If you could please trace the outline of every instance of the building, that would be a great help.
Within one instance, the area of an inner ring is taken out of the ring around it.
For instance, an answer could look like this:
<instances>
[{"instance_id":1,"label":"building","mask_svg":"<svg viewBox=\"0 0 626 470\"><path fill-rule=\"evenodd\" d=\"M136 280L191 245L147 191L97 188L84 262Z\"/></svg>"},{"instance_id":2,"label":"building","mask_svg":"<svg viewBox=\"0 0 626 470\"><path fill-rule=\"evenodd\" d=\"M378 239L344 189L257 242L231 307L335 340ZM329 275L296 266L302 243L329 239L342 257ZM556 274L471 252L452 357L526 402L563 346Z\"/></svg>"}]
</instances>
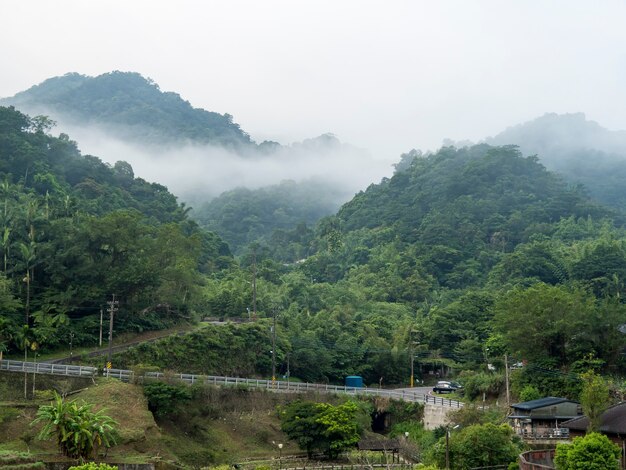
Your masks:
<instances>
[{"instance_id":1,"label":"building","mask_svg":"<svg viewBox=\"0 0 626 470\"><path fill-rule=\"evenodd\" d=\"M516 433L527 440L559 439L568 438L568 430L562 426L562 423L582 416L582 408L578 402L564 398L552 397L546 397L538 399L511 405L512 411L508 418Z\"/></svg>"}]
</instances>

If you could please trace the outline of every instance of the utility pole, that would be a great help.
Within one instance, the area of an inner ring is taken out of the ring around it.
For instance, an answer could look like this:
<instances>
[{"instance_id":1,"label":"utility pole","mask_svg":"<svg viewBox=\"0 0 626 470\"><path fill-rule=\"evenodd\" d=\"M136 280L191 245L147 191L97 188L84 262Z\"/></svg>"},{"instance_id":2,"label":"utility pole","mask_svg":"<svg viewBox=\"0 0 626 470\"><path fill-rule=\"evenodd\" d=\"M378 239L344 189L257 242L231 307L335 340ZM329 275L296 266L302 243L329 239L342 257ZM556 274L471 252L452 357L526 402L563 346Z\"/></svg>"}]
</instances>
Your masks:
<instances>
[{"instance_id":1,"label":"utility pole","mask_svg":"<svg viewBox=\"0 0 626 470\"><path fill-rule=\"evenodd\" d=\"M276 373L276 312L276 306L273 309L273 315L272 338L272 381L273 385L276 380L275 371Z\"/></svg>"},{"instance_id":2,"label":"utility pole","mask_svg":"<svg viewBox=\"0 0 626 470\"><path fill-rule=\"evenodd\" d=\"M110 316L109 335L109 345L108 358L108 362L111 362L112 358L112 337L113 333L114 313L118 310L117 305L119 305L119 301L115 300L115 294L112 294L112 300L107 302L108 306L109 304L108 311Z\"/></svg>"},{"instance_id":3,"label":"utility pole","mask_svg":"<svg viewBox=\"0 0 626 470\"><path fill-rule=\"evenodd\" d=\"M509 375L508 360L508 356L505 352L504 358L505 368L505 375L506 391L507 411L510 406L510 396Z\"/></svg>"},{"instance_id":4,"label":"utility pole","mask_svg":"<svg viewBox=\"0 0 626 470\"><path fill-rule=\"evenodd\" d=\"M102 345L103 331L103 310L101 307L100 312L100 321L99 340L99 347L103 346Z\"/></svg>"}]
</instances>

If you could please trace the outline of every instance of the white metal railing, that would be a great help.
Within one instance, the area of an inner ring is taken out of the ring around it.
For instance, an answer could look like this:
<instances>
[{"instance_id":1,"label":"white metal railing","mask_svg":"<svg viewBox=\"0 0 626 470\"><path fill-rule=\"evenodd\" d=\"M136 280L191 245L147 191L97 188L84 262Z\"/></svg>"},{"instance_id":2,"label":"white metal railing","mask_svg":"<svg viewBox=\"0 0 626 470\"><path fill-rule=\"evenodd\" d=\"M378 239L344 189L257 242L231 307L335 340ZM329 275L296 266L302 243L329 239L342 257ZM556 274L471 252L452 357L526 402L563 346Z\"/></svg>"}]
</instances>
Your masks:
<instances>
[{"instance_id":1,"label":"white metal railing","mask_svg":"<svg viewBox=\"0 0 626 470\"><path fill-rule=\"evenodd\" d=\"M240 386L267 390L276 392L295 393L317 392L322 393L336 393L356 395L380 396L405 401L427 403L439 406L459 408L464 404L457 400L449 399L403 390L391 390L342 386L334 385L284 381L274 381L262 379L253 379L237 377L199 375L182 373L176 374L165 374L161 372L147 372L141 375L136 375L132 370L116 369L103 369L102 375L126 382L165 378L171 378L190 384L200 384L220 386ZM85 377L92 377L98 375L98 369L94 367L74 365L26 362L10 360L1 360L0 365L0 370L72 376Z\"/></svg>"},{"instance_id":2,"label":"white metal railing","mask_svg":"<svg viewBox=\"0 0 626 470\"><path fill-rule=\"evenodd\" d=\"M28 362L9 360L2 360L0 363L0 370L3 370L15 372L23 372L49 374L71 376L90 377L96 374L97 369L94 367L77 365L57 364L38 362Z\"/></svg>"}]
</instances>

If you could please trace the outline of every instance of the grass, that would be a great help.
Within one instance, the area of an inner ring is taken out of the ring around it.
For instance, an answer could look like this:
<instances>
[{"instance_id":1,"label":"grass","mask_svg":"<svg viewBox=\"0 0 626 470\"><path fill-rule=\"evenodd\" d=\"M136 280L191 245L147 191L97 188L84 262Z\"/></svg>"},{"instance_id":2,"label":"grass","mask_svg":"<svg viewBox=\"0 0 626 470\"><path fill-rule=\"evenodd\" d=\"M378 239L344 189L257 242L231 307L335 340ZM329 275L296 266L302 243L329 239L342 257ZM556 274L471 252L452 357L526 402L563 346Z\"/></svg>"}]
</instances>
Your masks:
<instances>
[{"instance_id":1,"label":"grass","mask_svg":"<svg viewBox=\"0 0 626 470\"><path fill-rule=\"evenodd\" d=\"M276 411L277 404L290 398L285 395L260 391L233 389L218 389L210 387L198 387L193 391L195 399L186 403L175 412L156 422L148 407L141 386L123 383L114 379L98 378L95 384L90 383L85 390L68 398L82 400L94 404L96 409L106 408L105 413L118 422L119 443L109 450L105 461L111 463L131 463L138 464L160 461L196 467L235 462L250 459L270 459L276 456L278 442L284 443L283 455L299 452L297 447L288 441L281 431ZM43 400L21 402L15 398L9 406L0 403L0 451L29 453L34 459L49 462L58 462L67 460L58 452L55 441L41 441L36 438L41 426L31 426L39 405L49 401ZM16 380L5 382L14 387L17 396L21 387L18 375Z\"/></svg>"}]
</instances>

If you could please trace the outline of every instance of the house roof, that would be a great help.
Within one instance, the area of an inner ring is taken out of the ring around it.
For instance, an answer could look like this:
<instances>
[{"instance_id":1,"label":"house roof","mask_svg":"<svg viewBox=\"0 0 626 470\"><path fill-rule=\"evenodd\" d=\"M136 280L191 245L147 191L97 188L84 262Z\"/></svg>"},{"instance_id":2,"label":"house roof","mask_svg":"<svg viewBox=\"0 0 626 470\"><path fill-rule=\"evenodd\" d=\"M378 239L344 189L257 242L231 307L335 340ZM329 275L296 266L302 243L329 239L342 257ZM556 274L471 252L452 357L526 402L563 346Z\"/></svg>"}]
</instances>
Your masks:
<instances>
[{"instance_id":1,"label":"house roof","mask_svg":"<svg viewBox=\"0 0 626 470\"><path fill-rule=\"evenodd\" d=\"M608 434L615 434L626 435L626 402L622 402L607 409L600 417L600 426L599 431ZM586 416L582 416L568 421L561 424L562 427L566 427L572 430L586 431L589 425L589 420Z\"/></svg>"},{"instance_id":2,"label":"house roof","mask_svg":"<svg viewBox=\"0 0 626 470\"><path fill-rule=\"evenodd\" d=\"M538 399L520 403L511 405L512 408L522 410L526 410L528 411L567 402L574 403L578 404L578 402L564 398L554 397L546 397Z\"/></svg>"}]
</instances>

